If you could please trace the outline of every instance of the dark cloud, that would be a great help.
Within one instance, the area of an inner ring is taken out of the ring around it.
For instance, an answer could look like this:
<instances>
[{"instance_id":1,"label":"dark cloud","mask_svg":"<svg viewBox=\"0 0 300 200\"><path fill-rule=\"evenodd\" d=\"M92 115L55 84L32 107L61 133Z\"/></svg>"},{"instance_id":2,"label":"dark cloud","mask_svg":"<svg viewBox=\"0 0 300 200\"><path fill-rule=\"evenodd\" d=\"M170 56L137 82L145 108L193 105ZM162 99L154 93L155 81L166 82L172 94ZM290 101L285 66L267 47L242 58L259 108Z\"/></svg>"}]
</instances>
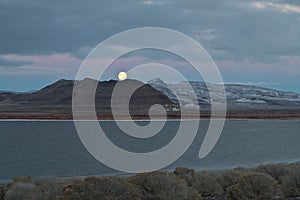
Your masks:
<instances>
[{"instance_id":1,"label":"dark cloud","mask_svg":"<svg viewBox=\"0 0 300 200\"><path fill-rule=\"evenodd\" d=\"M145 26L162 26L175 24L181 21L179 16L170 16L174 13L165 12L165 8L151 8L140 3L140 1L101 1L95 0L87 2L79 0L65 1L60 1L56 4L49 0L47 1L14 1L0 4L0 22L2 26L0 42L1 44L0 53L5 54L9 53L26 54L45 54L61 52L67 53L79 51L87 46L93 46L112 35L130 28ZM159 21L157 16L160 16Z\"/></svg>"},{"instance_id":2,"label":"dark cloud","mask_svg":"<svg viewBox=\"0 0 300 200\"><path fill-rule=\"evenodd\" d=\"M0 0L0 22L1 26L0 49L0 54L39 54L68 53L74 56L82 58L86 56L89 50L101 41L118 32L137 27L150 26L159 26L174 29L185 33L201 42L215 60L250 60L254 62L274 62L282 56L291 55L300 55L300 13L296 12L282 11L271 8L257 8L252 5L253 1L196 1L192 0L182 1L103 1L93 0L89 1L75 0L58 1L8 0ZM293 5L299 5L298 1L291 0L289 1L271 1L277 3L289 3Z\"/></svg>"}]
</instances>

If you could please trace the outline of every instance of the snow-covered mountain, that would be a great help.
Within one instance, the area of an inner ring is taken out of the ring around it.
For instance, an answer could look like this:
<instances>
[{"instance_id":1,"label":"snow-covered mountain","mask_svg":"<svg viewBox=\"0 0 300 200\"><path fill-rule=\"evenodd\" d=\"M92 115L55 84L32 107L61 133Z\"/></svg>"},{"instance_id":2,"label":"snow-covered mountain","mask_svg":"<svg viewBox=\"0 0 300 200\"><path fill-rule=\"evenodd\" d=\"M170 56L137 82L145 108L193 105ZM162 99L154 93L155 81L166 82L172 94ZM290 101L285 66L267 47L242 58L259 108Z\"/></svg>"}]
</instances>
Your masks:
<instances>
[{"instance_id":1,"label":"snow-covered mountain","mask_svg":"<svg viewBox=\"0 0 300 200\"><path fill-rule=\"evenodd\" d=\"M241 107L264 107L269 106L270 108L274 108L280 106L300 106L300 94L289 92L281 91L260 87L247 85L229 84L225 84L225 88L227 101L229 108L238 106ZM210 93L215 96L214 100L219 101L223 98L218 99L219 95L221 98L222 91L220 85L211 83L207 84L203 82L184 82L168 84L157 78L149 81L147 83L167 96L174 102L178 102L175 93L180 95L182 99L183 104L188 106L191 105L201 105L210 104L211 99L210 97ZM197 98L192 98L195 91ZM211 91L208 90L210 87Z\"/></svg>"}]
</instances>

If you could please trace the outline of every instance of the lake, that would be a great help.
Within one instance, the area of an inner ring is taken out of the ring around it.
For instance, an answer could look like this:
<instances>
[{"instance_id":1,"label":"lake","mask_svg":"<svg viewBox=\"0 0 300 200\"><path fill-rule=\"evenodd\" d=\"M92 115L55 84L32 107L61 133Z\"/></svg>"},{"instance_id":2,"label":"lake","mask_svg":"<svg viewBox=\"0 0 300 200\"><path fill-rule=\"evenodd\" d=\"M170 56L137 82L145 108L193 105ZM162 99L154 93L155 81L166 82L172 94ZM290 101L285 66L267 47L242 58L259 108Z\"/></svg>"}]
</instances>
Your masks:
<instances>
[{"instance_id":1,"label":"lake","mask_svg":"<svg viewBox=\"0 0 300 200\"><path fill-rule=\"evenodd\" d=\"M112 174L117 175L122 173L112 169L102 164L91 156L80 141L72 121L0 121L0 150L1 154L0 165L0 180L2 181L11 179L18 176L51 177L61 177ZM198 133L193 143L183 156L165 169L171 170L178 166L183 166L198 169L220 169L238 167L249 167L269 163L285 163L300 161L300 120L227 120L221 136L215 147L209 155L202 159L198 159L198 153L209 122L208 120L201 120ZM158 135L145 139L140 139L134 138L122 133L113 121L101 121L99 122L112 142L125 149L135 152L145 152L160 148L169 142L176 133L179 121L169 121ZM147 122L136 122L146 126Z\"/></svg>"}]
</instances>

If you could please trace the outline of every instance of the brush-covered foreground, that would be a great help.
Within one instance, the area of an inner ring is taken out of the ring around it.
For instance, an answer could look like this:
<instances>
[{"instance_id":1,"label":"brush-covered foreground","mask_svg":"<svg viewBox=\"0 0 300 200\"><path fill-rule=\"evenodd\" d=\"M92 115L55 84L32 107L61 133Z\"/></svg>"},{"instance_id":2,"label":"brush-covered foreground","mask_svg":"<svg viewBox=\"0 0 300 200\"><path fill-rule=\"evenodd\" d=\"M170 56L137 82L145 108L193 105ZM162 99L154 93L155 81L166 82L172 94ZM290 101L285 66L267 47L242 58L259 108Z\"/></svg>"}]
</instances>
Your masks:
<instances>
[{"instance_id":1,"label":"brush-covered foreground","mask_svg":"<svg viewBox=\"0 0 300 200\"><path fill-rule=\"evenodd\" d=\"M100 199L107 200L146 200L150 199L155 200L187 200L210 199L226 199L230 200L239 199L253 199L257 200L264 199L300 199L300 163L286 165L274 164L264 165L249 169L247 168L239 168L227 170L212 171L212 170L197 171L190 169L179 167L173 172L158 171L138 174L128 177L103 177L71 178L43 179L39 179L28 177L15 178L13 181L5 185L0 185L0 200L96 200Z\"/></svg>"}]
</instances>

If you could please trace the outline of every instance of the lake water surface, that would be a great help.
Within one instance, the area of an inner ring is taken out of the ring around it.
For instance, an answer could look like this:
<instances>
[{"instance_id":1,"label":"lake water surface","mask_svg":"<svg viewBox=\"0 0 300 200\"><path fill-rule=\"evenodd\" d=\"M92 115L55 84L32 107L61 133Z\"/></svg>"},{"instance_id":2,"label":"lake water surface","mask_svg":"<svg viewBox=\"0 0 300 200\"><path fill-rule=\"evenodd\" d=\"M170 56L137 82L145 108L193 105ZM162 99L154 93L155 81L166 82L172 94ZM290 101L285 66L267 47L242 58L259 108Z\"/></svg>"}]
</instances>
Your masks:
<instances>
[{"instance_id":1,"label":"lake water surface","mask_svg":"<svg viewBox=\"0 0 300 200\"><path fill-rule=\"evenodd\" d=\"M56 176L63 177L108 174L123 174L102 164L91 156L80 141L72 121L0 121L0 150L1 154L0 165L0 181L7 180L19 176L50 177ZM200 128L194 142L181 158L166 168L168 170L174 169L177 166L182 166L199 169L220 169L238 167L236 166L249 167L269 163L276 163L295 162L300 160L300 120L227 120L221 136L215 147L209 155L202 159L198 159L198 153L209 122L208 120L201 120L200 124ZM168 122L160 133L151 138L145 139L141 139L133 138L121 132L113 121L101 121L100 123L113 143L125 149L135 152L146 152L161 148L170 141L176 132L179 122L175 121ZM144 125L148 122L137 122Z\"/></svg>"}]
</instances>

